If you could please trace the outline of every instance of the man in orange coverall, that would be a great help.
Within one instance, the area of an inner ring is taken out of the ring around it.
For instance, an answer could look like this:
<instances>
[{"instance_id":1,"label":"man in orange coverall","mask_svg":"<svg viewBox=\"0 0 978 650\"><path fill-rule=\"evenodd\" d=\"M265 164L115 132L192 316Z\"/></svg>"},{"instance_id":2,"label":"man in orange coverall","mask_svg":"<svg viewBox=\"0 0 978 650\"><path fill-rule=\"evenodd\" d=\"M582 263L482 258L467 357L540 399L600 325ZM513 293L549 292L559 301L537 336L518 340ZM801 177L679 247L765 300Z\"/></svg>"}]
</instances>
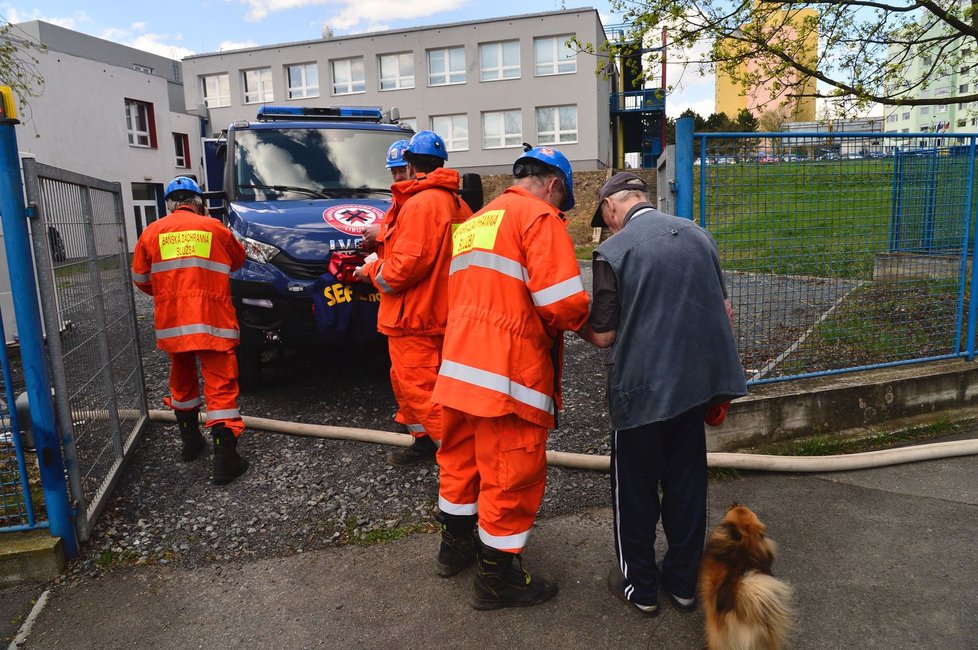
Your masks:
<instances>
[{"instance_id":1,"label":"man in orange coverall","mask_svg":"<svg viewBox=\"0 0 978 650\"><path fill-rule=\"evenodd\" d=\"M447 154L443 139L432 131L420 131L411 138L402 156L408 164L409 179L392 184L392 208L385 217L377 238L382 257L358 267L357 277L376 286L382 295L378 315L378 330L387 336L391 360L391 382L401 416L409 423L418 423L409 432L415 437L411 446L390 452L387 460L394 465L404 465L433 460L442 429L440 409L431 403L431 394L441 360L441 350L447 315L447 294L445 290L451 258L452 225L463 222L472 213L459 194L459 174L454 170L446 169Z\"/></svg>"},{"instance_id":2,"label":"man in orange coverall","mask_svg":"<svg viewBox=\"0 0 978 650\"><path fill-rule=\"evenodd\" d=\"M456 574L478 558L472 607L479 609L535 605L551 599L558 592L556 582L524 572L521 554L544 493L546 474L546 441L560 403L563 331L580 329L587 320L589 303L563 212L574 206L572 169L566 157L553 147L531 148L513 164L514 185L455 230L449 284L449 308L442 363L432 399L443 406L443 440L437 456L440 469L439 518L443 525L437 572L444 576ZM472 532L477 522L479 543L473 546Z\"/></svg>"},{"instance_id":3,"label":"man in orange coverall","mask_svg":"<svg viewBox=\"0 0 978 650\"><path fill-rule=\"evenodd\" d=\"M237 438L245 428L238 407L237 364L234 351L239 339L239 327L230 294L229 273L241 267L245 260L245 252L242 246L219 220L205 216L201 191L196 182L188 177L177 177L168 184L165 193L167 216L152 223L141 234L134 251L132 265L133 282L142 291L153 296L155 309L154 322L158 347L169 355L171 363L170 384L171 395L163 401L174 410L182 440L182 459L187 462L197 459L206 446L199 427L200 398L197 364L199 358L207 409L206 426L211 429L214 447L213 480L214 484L226 484L246 471L249 463L237 453Z\"/></svg>"}]
</instances>

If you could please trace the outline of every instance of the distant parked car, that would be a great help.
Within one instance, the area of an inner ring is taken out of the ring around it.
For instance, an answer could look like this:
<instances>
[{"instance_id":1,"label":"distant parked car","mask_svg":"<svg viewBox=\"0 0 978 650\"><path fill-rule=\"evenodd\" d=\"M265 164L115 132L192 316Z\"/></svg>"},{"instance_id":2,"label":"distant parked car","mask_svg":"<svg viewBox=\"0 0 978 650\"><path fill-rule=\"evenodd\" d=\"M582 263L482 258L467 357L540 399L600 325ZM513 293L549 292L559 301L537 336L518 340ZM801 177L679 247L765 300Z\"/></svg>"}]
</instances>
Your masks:
<instances>
[{"instance_id":1,"label":"distant parked car","mask_svg":"<svg viewBox=\"0 0 978 650\"><path fill-rule=\"evenodd\" d=\"M777 163L778 159L772 156L763 156L758 159L759 164L770 164Z\"/></svg>"}]
</instances>

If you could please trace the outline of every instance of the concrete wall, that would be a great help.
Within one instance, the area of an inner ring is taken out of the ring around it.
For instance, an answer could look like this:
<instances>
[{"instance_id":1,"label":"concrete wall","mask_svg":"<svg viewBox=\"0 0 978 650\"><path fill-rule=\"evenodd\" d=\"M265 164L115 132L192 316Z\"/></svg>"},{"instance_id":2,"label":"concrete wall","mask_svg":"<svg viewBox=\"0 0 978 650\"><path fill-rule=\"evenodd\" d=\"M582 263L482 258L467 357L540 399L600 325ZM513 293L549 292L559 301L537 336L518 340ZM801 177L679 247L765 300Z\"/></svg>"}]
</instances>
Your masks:
<instances>
[{"instance_id":1,"label":"concrete wall","mask_svg":"<svg viewBox=\"0 0 978 650\"><path fill-rule=\"evenodd\" d=\"M231 106L208 108L211 131L219 131L235 120L254 119L259 104L244 104L243 70L271 67L274 104L308 106L344 105L397 107L404 118L415 118L419 129L431 129L431 115L467 114L469 149L450 152L450 166L463 170L490 174L508 172L521 151L519 145L496 149L482 148L482 112L519 109L522 113L523 141L537 144L535 107L576 104L578 116L578 142L558 145L579 171L601 169L610 161L609 100L611 81L594 75L595 57L579 54L575 73L534 77L533 38L539 36L577 35L583 42L603 43L604 30L596 10L584 9L350 36L195 56L183 60L187 107L203 106L202 76L228 72ZM480 82L479 43L519 39L521 75L518 79ZM465 46L466 78L464 85L428 86L427 50L434 48ZM411 51L414 56L415 88L379 91L379 55ZM332 96L331 60L363 56L366 92ZM288 100L287 73L288 65L317 62L320 97L295 100Z\"/></svg>"},{"instance_id":2,"label":"concrete wall","mask_svg":"<svg viewBox=\"0 0 978 650\"><path fill-rule=\"evenodd\" d=\"M199 119L191 115L170 112L171 82L169 78L58 51L60 43L48 40L49 52L39 55L38 72L46 79L41 96L30 100L30 113L21 116L23 123L16 128L19 150L34 154L39 162L122 184L129 246L133 247L136 240L132 202L132 183L149 183L163 185L178 174L193 173L202 179ZM128 144L124 102L127 98L152 104L155 112L156 148L135 147ZM187 134L190 146L191 170L175 167L173 132Z\"/></svg>"}]
</instances>

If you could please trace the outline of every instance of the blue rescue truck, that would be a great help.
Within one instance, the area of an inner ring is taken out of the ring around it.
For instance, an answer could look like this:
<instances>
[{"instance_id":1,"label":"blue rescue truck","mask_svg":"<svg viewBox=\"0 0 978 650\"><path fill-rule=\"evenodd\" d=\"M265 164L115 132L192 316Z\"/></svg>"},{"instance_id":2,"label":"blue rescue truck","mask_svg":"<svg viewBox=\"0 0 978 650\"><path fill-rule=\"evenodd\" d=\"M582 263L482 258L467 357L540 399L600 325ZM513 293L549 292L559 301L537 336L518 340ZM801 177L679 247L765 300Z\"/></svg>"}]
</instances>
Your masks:
<instances>
[{"instance_id":1,"label":"blue rescue truck","mask_svg":"<svg viewBox=\"0 0 978 650\"><path fill-rule=\"evenodd\" d=\"M237 349L241 389L246 390L260 385L263 353L272 348L302 350L311 345L344 344L376 338L376 318L379 296L371 286L355 282L350 274L366 254L359 248L365 228L381 221L391 201L391 175L384 162L391 143L411 137L412 131L397 125L397 109L384 113L375 108L326 108L262 106L255 122L239 121L231 124L219 139L204 144L210 214L222 217L248 254L243 268L231 274L232 297L241 329L241 340ZM475 210L482 202L481 178L474 174L466 174L462 195Z\"/></svg>"}]
</instances>

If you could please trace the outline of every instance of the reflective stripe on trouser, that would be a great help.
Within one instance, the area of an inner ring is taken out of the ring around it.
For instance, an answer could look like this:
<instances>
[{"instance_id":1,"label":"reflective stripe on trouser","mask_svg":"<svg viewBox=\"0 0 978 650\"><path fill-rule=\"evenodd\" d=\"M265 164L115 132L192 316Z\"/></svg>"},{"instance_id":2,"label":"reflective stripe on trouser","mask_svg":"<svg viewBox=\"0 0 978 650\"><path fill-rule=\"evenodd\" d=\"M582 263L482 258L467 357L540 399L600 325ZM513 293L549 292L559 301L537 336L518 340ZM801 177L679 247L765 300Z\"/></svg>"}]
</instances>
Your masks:
<instances>
[{"instance_id":1,"label":"reflective stripe on trouser","mask_svg":"<svg viewBox=\"0 0 978 650\"><path fill-rule=\"evenodd\" d=\"M436 441L441 439L442 423L441 406L432 403L431 398L441 358L442 337L402 336L391 336L388 341L391 363L390 375L392 388L399 407L399 415L411 434L416 437L427 435Z\"/></svg>"},{"instance_id":2,"label":"reflective stripe on trouser","mask_svg":"<svg viewBox=\"0 0 978 650\"><path fill-rule=\"evenodd\" d=\"M697 576L705 538L707 478L706 448L703 418L706 409L698 407L670 420L645 425L632 429L614 431L612 436L611 479L615 548L620 567L625 577L625 594L630 601L642 604L656 603L658 591L654 551L657 523L661 513L662 525L669 545L663 560L664 587L672 594L684 598L695 597ZM661 503L658 494L659 485L663 490Z\"/></svg>"},{"instance_id":3,"label":"reflective stripe on trouser","mask_svg":"<svg viewBox=\"0 0 978 650\"><path fill-rule=\"evenodd\" d=\"M525 545L544 494L546 478L546 451L547 429L531 423L514 415L487 418L474 416L446 407L443 411L443 438L437 456L440 473L439 504L442 511L451 514L478 514L480 540L485 545L506 552L520 552Z\"/></svg>"},{"instance_id":4,"label":"reflective stripe on trouser","mask_svg":"<svg viewBox=\"0 0 978 650\"><path fill-rule=\"evenodd\" d=\"M200 391L197 370L197 359L200 359L200 369L204 385L204 398L207 406L206 427L212 427L219 424L228 427L237 437L245 428L238 409L238 370L234 349L226 351L202 350L169 354L171 363L170 380L171 397L168 405L185 404L196 402L200 405Z\"/></svg>"}]
</instances>

